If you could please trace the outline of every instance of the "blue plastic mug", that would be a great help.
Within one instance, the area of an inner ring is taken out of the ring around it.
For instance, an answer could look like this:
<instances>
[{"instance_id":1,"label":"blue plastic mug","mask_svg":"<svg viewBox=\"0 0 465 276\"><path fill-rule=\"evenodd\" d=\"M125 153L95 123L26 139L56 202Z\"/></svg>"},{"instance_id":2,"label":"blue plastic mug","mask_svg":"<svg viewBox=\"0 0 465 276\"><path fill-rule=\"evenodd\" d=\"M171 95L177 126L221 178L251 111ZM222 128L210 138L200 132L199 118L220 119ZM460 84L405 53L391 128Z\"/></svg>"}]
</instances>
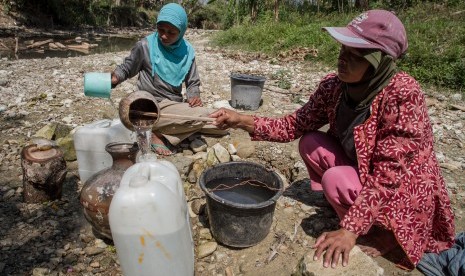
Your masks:
<instances>
[{"instance_id":1,"label":"blue plastic mug","mask_svg":"<svg viewBox=\"0 0 465 276\"><path fill-rule=\"evenodd\" d=\"M84 78L84 94L87 96L103 98L110 98L111 90L111 73L89 72L90 73L85 73Z\"/></svg>"}]
</instances>

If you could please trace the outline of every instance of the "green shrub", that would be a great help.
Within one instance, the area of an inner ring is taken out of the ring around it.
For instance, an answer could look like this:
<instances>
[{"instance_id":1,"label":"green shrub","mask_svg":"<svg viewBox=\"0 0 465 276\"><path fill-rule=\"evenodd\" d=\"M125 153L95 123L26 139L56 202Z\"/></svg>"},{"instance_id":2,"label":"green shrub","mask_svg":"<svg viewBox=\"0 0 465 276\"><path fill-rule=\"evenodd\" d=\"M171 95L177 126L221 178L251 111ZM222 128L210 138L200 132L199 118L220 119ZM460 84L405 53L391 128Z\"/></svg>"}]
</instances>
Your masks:
<instances>
[{"instance_id":1,"label":"green shrub","mask_svg":"<svg viewBox=\"0 0 465 276\"><path fill-rule=\"evenodd\" d=\"M417 5L407 9L397 11L397 15L403 22L406 28L409 41L409 48L405 57L397 62L399 67L415 77L420 83L461 90L465 89L465 11L465 2L456 1L450 1L448 5L431 2L421 2ZM262 16L256 24L244 23L217 34L214 38L214 44L224 47L229 47L246 51L257 51L264 52L272 56L296 47L308 47L318 49L318 56L308 58L313 62L320 62L325 65L335 66L340 45L320 29L325 26L344 26L360 12L344 13L335 13L324 15L316 13L301 14L296 12L286 12L282 15L286 21L274 22L270 16Z\"/></svg>"},{"instance_id":2,"label":"green shrub","mask_svg":"<svg viewBox=\"0 0 465 276\"><path fill-rule=\"evenodd\" d=\"M224 20L227 15L227 9L224 8L226 4L221 1L216 1L210 4L201 6L200 8L191 14L189 14L189 25L196 28L211 29L223 29L224 24L225 24Z\"/></svg>"},{"instance_id":3,"label":"green shrub","mask_svg":"<svg viewBox=\"0 0 465 276\"><path fill-rule=\"evenodd\" d=\"M410 9L401 15L407 30L409 41L409 45L408 54L405 59L400 61L399 66L410 73L420 81L429 84L442 86L455 89L465 88L465 84L463 74L464 67L465 49L465 17L463 13L455 13L455 9L444 5L431 4L427 5L423 5Z\"/></svg>"}]
</instances>

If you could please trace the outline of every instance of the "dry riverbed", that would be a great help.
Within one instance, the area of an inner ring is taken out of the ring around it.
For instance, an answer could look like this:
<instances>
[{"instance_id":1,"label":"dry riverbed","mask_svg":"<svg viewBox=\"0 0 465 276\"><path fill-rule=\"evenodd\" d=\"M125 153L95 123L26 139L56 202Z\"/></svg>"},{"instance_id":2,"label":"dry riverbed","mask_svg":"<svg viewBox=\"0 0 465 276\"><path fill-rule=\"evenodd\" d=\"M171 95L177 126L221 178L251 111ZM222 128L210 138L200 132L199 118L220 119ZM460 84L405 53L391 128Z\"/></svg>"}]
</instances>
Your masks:
<instances>
[{"instance_id":1,"label":"dry riverbed","mask_svg":"<svg viewBox=\"0 0 465 276\"><path fill-rule=\"evenodd\" d=\"M104 118L117 118L115 106L123 96L135 90L135 78L123 83L112 92L112 101L86 97L83 93L83 74L92 71L110 71L124 59L127 51L78 57L19 60L0 60L0 165L0 275L122 275L114 246L94 237L88 223L83 217L78 197L83 184L79 178L76 161L68 161L68 171L62 199L41 204L25 204L22 199L22 173L20 163L20 152L38 130L52 123L64 125L71 129ZM197 137L183 144L176 155L166 158L176 165L184 181L191 211L191 219L196 249L196 275L290 275L320 233L337 227L338 220L335 214L321 198L309 191L305 168L296 151L296 142L285 144L262 142L251 142L244 132L233 129L228 137ZM195 139L203 141L205 145L200 152L206 152L218 143L226 148L231 144L242 148L243 159L261 164L278 172L286 182L286 191L278 201L270 234L258 245L244 249L234 249L217 244L211 236L203 209L206 200L198 186L198 171L192 170L195 151L191 144ZM301 52L287 53L285 61L254 55L226 51L208 46L210 32L189 30L187 37L195 47L202 84L202 97L207 105L213 108L226 104L230 98L230 73L237 72L261 75L267 78L262 96L263 102L257 113L262 115L277 116L291 112L303 104L322 77L332 70L301 60ZM426 93L436 141L436 150L451 196L457 223L457 232L464 232L465 187L464 102L460 93L449 93L428 89ZM357 275L421 275L418 271L406 272L396 268L388 258L378 258L372 263L359 251L353 258L363 260L363 265L352 265L347 271L340 268L323 270L315 263L313 272L317 275ZM284 82L290 89L282 89Z\"/></svg>"}]
</instances>

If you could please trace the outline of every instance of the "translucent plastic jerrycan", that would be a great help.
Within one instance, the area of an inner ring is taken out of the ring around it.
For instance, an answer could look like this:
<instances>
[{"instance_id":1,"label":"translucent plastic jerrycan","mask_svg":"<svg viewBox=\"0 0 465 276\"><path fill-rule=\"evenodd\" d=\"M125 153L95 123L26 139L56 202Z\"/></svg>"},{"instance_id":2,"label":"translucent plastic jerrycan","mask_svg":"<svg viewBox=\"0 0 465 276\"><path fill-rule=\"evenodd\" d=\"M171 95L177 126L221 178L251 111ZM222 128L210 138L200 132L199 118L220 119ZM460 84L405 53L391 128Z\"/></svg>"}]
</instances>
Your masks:
<instances>
[{"instance_id":1,"label":"translucent plastic jerrycan","mask_svg":"<svg viewBox=\"0 0 465 276\"><path fill-rule=\"evenodd\" d=\"M181 179L175 166L168 161L164 160L157 161L155 156L139 162L127 169L122 178L120 185L111 202L109 213L109 220L113 239L124 276L185 275L194 276L194 248L187 209L187 205Z\"/></svg>"},{"instance_id":2,"label":"translucent plastic jerrycan","mask_svg":"<svg viewBox=\"0 0 465 276\"><path fill-rule=\"evenodd\" d=\"M126 128L119 119L115 119L111 120L107 119L103 119L79 127L74 134L74 145L76 152L80 178L82 183L86 182L90 177L105 168L111 167L112 163L112 157L105 149L107 144L114 142L131 143L136 141L136 137L134 133Z\"/></svg>"}]
</instances>

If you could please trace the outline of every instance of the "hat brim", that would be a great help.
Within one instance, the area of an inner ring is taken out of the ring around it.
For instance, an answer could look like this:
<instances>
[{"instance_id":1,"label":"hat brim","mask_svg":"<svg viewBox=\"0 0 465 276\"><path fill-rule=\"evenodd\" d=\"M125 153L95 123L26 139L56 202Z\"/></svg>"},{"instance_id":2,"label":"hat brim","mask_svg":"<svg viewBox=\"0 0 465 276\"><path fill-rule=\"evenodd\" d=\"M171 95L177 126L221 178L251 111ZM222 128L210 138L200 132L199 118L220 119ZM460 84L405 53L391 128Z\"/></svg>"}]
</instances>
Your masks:
<instances>
[{"instance_id":1,"label":"hat brim","mask_svg":"<svg viewBox=\"0 0 465 276\"><path fill-rule=\"evenodd\" d=\"M353 32L346 27L323 27L322 29L326 31L336 40L340 43L347 46L355 48L370 49L379 49L379 46L371 43Z\"/></svg>"}]
</instances>

